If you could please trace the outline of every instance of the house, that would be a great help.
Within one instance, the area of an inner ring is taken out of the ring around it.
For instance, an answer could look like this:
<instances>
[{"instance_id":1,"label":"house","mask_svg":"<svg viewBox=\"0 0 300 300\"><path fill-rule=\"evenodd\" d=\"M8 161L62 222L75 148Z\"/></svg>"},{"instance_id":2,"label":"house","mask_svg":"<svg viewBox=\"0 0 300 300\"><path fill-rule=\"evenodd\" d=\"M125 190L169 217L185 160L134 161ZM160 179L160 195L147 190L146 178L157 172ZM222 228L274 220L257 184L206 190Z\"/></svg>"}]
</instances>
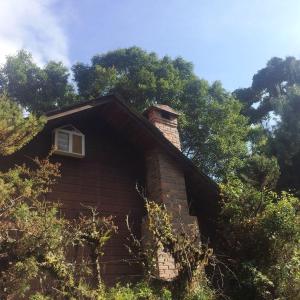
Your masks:
<instances>
[{"instance_id":1,"label":"house","mask_svg":"<svg viewBox=\"0 0 300 300\"><path fill-rule=\"evenodd\" d=\"M213 238L218 192L216 184L199 170L181 151L177 122L178 113L166 105L156 105L149 107L142 116L126 106L119 96L110 95L47 113L47 125L34 139L21 150L0 164L4 167L15 163L26 162L27 157L45 157L54 146L52 160L61 163L61 177L48 196L48 200L61 201L64 213L69 218L77 217L86 205L97 207L103 214L115 216L115 221L119 229L117 235L109 241L104 258L103 276L108 283L139 274L138 269L128 265L123 261L130 256L125 246L129 234L124 220L128 214L134 233L138 236L142 236L142 221L145 215L144 201L137 191L136 186L143 188L148 199L164 203L166 207L173 215L175 221L179 214L185 224L198 222L202 236ZM171 278L175 268L170 257L166 256L158 260L159 275L164 278Z\"/></svg>"}]
</instances>

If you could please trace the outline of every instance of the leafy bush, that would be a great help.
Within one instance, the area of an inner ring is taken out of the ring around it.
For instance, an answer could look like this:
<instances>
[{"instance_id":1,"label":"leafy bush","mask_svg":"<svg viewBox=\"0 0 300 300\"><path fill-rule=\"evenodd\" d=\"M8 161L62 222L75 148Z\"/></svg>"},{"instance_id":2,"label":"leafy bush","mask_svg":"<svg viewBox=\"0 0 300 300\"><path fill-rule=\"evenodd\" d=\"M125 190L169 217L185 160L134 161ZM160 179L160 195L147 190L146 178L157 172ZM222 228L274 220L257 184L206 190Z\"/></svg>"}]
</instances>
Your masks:
<instances>
[{"instance_id":1,"label":"leafy bush","mask_svg":"<svg viewBox=\"0 0 300 300\"><path fill-rule=\"evenodd\" d=\"M298 299L300 294L300 258L299 254L300 236L300 200L288 192L276 193L265 188L259 189L248 183L235 178L230 180L221 186L223 199L222 210L220 221L220 236L221 248L229 259L225 262L232 272L225 272L225 281L227 281L227 293L234 299L240 299L243 294L244 299Z\"/></svg>"},{"instance_id":2,"label":"leafy bush","mask_svg":"<svg viewBox=\"0 0 300 300\"><path fill-rule=\"evenodd\" d=\"M170 291L165 288L160 289L156 289L152 287L148 284L144 282L139 283L134 285L130 284L124 285L118 284L112 288L104 289L97 295L98 299L113 300L172 300L172 296Z\"/></svg>"},{"instance_id":3,"label":"leafy bush","mask_svg":"<svg viewBox=\"0 0 300 300\"><path fill-rule=\"evenodd\" d=\"M184 299L185 300L208 300L215 299L216 295L215 295L214 291L204 286L200 287L198 287L198 288L188 293Z\"/></svg>"}]
</instances>

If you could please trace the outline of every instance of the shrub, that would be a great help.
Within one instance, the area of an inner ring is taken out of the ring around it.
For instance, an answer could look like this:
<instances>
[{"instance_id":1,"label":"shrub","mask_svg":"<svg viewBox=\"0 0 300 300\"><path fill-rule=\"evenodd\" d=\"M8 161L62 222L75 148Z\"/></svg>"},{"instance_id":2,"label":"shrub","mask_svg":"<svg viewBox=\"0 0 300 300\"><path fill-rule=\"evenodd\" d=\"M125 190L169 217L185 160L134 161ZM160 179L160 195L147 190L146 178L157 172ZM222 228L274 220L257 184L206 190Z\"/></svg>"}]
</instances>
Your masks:
<instances>
[{"instance_id":1,"label":"shrub","mask_svg":"<svg viewBox=\"0 0 300 300\"><path fill-rule=\"evenodd\" d=\"M300 237L300 204L299 199L287 192L276 193L264 187L260 189L246 182L236 179L232 179L221 186L223 199L220 221L220 247L229 259L225 262L232 271L225 270L226 292L234 299L279 299L298 299L300 294L300 257L299 253Z\"/></svg>"}]
</instances>

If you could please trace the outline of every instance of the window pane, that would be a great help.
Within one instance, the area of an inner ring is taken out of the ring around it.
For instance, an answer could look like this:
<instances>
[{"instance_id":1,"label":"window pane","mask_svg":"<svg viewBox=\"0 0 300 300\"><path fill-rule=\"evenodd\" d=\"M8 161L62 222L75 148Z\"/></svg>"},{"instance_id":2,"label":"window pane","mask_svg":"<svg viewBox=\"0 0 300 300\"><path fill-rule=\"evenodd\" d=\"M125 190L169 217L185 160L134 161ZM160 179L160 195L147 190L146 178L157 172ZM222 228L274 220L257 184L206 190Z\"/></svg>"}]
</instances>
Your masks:
<instances>
[{"instance_id":1,"label":"window pane","mask_svg":"<svg viewBox=\"0 0 300 300\"><path fill-rule=\"evenodd\" d=\"M58 134L57 139L57 144L58 150L65 151L69 152L69 134L64 132L60 132L60 131L56 134Z\"/></svg>"},{"instance_id":2,"label":"window pane","mask_svg":"<svg viewBox=\"0 0 300 300\"><path fill-rule=\"evenodd\" d=\"M72 152L75 153L82 154L82 136L81 136L74 134L73 135L73 139Z\"/></svg>"}]
</instances>

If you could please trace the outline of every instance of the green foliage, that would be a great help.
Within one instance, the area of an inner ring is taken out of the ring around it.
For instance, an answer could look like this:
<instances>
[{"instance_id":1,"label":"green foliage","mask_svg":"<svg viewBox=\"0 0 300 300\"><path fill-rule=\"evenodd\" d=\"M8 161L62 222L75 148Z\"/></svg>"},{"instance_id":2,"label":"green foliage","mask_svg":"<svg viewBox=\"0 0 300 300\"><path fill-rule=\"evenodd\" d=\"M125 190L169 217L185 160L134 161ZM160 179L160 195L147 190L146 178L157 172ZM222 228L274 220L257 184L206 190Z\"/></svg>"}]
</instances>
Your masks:
<instances>
[{"instance_id":1,"label":"green foliage","mask_svg":"<svg viewBox=\"0 0 300 300\"><path fill-rule=\"evenodd\" d=\"M8 96L4 94L0 94L0 155L7 155L11 154L22 147L25 144L31 140L42 128L45 121L43 118L37 118L31 114L29 115L27 119L24 119L22 112L18 106L10 101L9 102Z\"/></svg>"},{"instance_id":2,"label":"green foliage","mask_svg":"<svg viewBox=\"0 0 300 300\"><path fill-rule=\"evenodd\" d=\"M136 47L125 49L121 49L101 55L97 55L92 58L90 66L79 63L73 66L74 77L79 89L79 95L86 98L99 96L109 92L117 92L123 96L129 104L140 110L146 108L149 103L159 102L163 101L164 103L173 102L178 99L182 91L182 87L184 83L183 77L187 77L191 76L191 67L189 63L185 62L180 58L174 61L167 57L159 59L155 53L148 53ZM181 69L185 73L180 75Z\"/></svg>"},{"instance_id":3,"label":"green foliage","mask_svg":"<svg viewBox=\"0 0 300 300\"><path fill-rule=\"evenodd\" d=\"M247 294L248 299L296 299L300 292L299 269L297 263L299 261L300 217L299 213L300 203L299 199L286 192L276 193L266 189L259 189L248 183L243 182L238 179L232 179L226 184L221 185L223 201L220 225L222 229L220 241L222 241L221 249L225 249L226 254L230 258L227 263L238 278L232 278L231 273L227 273L228 286L234 285L227 289L233 299L240 299L241 295ZM291 268L292 260L296 264ZM289 271L284 272L285 266Z\"/></svg>"},{"instance_id":4,"label":"green foliage","mask_svg":"<svg viewBox=\"0 0 300 300\"><path fill-rule=\"evenodd\" d=\"M254 154L245 159L243 167L240 170L239 176L245 181L252 184L252 185L262 191L264 188L275 188L280 174L280 171L277 160L274 156L270 158L265 155Z\"/></svg>"},{"instance_id":5,"label":"green foliage","mask_svg":"<svg viewBox=\"0 0 300 300\"><path fill-rule=\"evenodd\" d=\"M72 103L76 100L74 89L72 85L68 81L69 76L68 69L60 62L49 61L44 68L39 67L33 62L31 54L21 49L16 56L8 56L5 64L0 70L0 93L6 92L13 101L21 105L28 110L34 112L39 113L47 111L52 109L59 108Z\"/></svg>"},{"instance_id":6,"label":"green foliage","mask_svg":"<svg viewBox=\"0 0 300 300\"><path fill-rule=\"evenodd\" d=\"M137 298L137 296L133 290L128 286L123 286L125 287L119 286L116 287L111 289L107 295L105 296L109 299L114 300L127 300L125 299L132 300L136 300Z\"/></svg>"},{"instance_id":7,"label":"green foliage","mask_svg":"<svg viewBox=\"0 0 300 300\"><path fill-rule=\"evenodd\" d=\"M160 289L154 288L149 284L144 282L139 283L134 285L122 285L118 284L114 287L102 292L100 299L111 300L171 300L178 299L173 297L171 292L165 288ZM214 299L214 295L212 291L206 287L199 287L186 295L183 299L186 300L209 300Z\"/></svg>"},{"instance_id":8,"label":"green foliage","mask_svg":"<svg viewBox=\"0 0 300 300\"><path fill-rule=\"evenodd\" d=\"M284 59L274 57L267 63L266 67L258 71L253 77L252 86L248 88L236 90L233 94L240 100L243 105L243 112L249 119L251 123L258 124L264 124L267 138L267 146L264 150L264 155L271 156L277 157L281 173L279 180L278 187L280 189L292 190L299 194L300 186L299 181L300 152L299 125L300 99L299 95L300 75L300 61L293 57L288 57ZM267 127L264 121L269 121L275 114L277 121L267 122Z\"/></svg>"},{"instance_id":9,"label":"green foliage","mask_svg":"<svg viewBox=\"0 0 300 300\"><path fill-rule=\"evenodd\" d=\"M202 286L188 293L184 300L208 300L215 299L215 295L214 291L213 291L207 287L203 286Z\"/></svg>"},{"instance_id":10,"label":"green foliage","mask_svg":"<svg viewBox=\"0 0 300 300\"><path fill-rule=\"evenodd\" d=\"M252 86L246 89L239 89L234 92L237 98L243 102L244 106L244 113L250 117L251 121L255 123L267 118L271 111L276 111L278 103L281 97L286 95L289 88L296 84L300 84L300 61L293 57L288 57L284 60L278 57L274 57L268 61L266 67L258 71L253 77ZM256 109L252 105L257 102L259 104Z\"/></svg>"},{"instance_id":11,"label":"green foliage","mask_svg":"<svg viewBox=\"0 0 300 300\"><path fill-rule=\"evenodd\" d=\"M51 300L51 298L42 294L38 292L39 293L36 293L31 296L30 296L29 300Z\"/></svg>"},{"instance_id":12,"label":"green foliage","mask_svg":"<svg viewBox=\"0 0 300 300\"><path fill-rule=\"evenodd\" d=\"M95 299L104 300L169 300L173 299L170 291L165 288L160 289L154 288L147 283L142 281L136 284L129 284L125 285L117 284L113 288L103 289L96 295Z\"/></svg>"},{"instance_id":13,"label":"green foliage","mask_svg":"<svg viewBox=\"0 0 300 300\"><path fill-rule=\"evenodd\" d=\"M113 234L117 232L117 228L114 224L112 216L107 217L99 216L99 212L94 208L90 208L91 216L81 216L79 220L74 221L74 229L75 227L74 236L74 244L84 246L88 245L91 250L91 257L93 262L95 266L94 271L94 278L98 278L97 279L99 287L102 283L101 277L100 258L104 255L103 248Z\"/></svg>"},{"instance_id":14,"label":"green foliage","mask_svg":"<svg viewBox=\"0 0 300 300\"><path fill-rule=\"evenodd\" d=\"M282 189L290 189L300 195L300 179L299 175L300 157L300 86L295 86L292 88L288 89L286 95L278 106L278 112L280 116L280 120L274 132L274 136L272 140L272 150L278 159L280 167L281 173L282 174L279 181L279 187Z\"/></svg>"},{"instance_id":15,"label":"green foliage","mask_svg":"<svg viewBox=\"0 0 300 300\"><path fill-rule=\"evenodd\" d=\"M206 173L216 178L214 179L222 180L231 174L238 168L242 167L243 161L247 154L247 150L246 143L250 129L247 118L240 114L242 105L228 93L218 84L214 84L210 90L213 95L206 95L206 101L198 102L193 105L187 105L187 113L183 116L182 129L183 145L186 150L187 154Z\"/></svg>"}]
</instances>

